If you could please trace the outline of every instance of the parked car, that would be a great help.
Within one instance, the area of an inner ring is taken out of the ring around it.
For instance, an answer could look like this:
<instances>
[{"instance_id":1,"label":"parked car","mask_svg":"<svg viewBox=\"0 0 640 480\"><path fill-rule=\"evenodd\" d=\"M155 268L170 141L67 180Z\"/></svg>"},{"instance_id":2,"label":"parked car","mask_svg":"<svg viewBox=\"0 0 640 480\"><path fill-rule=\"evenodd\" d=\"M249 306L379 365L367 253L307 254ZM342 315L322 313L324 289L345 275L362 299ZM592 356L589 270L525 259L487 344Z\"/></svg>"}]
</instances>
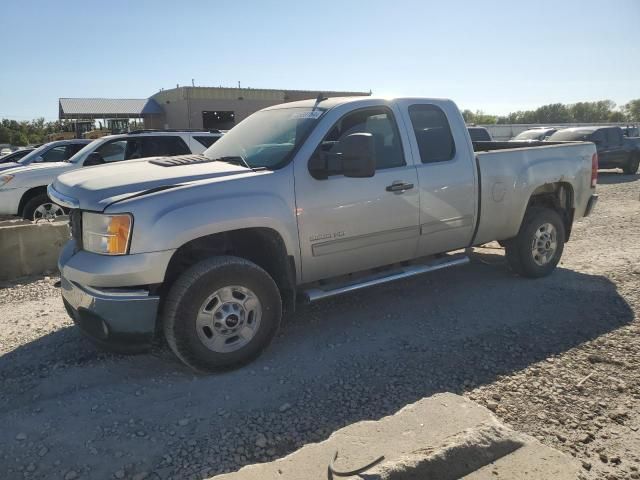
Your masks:
<instances>
[{"instance_id":1,"label":"parked car","mask_svg":"<svg viewBox=\"0 0 640 480\"><path fill-rule=\"evenodd\" d=\"M202 372L231 367L251 361L266 347L279 327L282 311L294 311L296 299L313 301L373 285L468 262L467 256L444 253L499 239L505 246L508 261L513 270L526 277L548 276L558 264L574 220L589 214L596 201L597 155L593 143L576 143L515 148L507 142L483 142L474 148L460 112L452 101L445 100L356 97L294 102L267 108L245 119L201 155L149 159L61 174L48 188L50 198L71 210L72 240L64 247L59 260L62 294L67 311L83 332L102 346L133 351L148 346L156 332L162 331L173 351L185 363Z\"/></svg>"},{"instance_id":2,"label":"parked car","mask_svg":"<svg viewBox=\"0 0 640 480\"><path fill-rule=\"evenodd\" d=\"M17 167L26 166L36 163L50 163L61 162L67 160L89 143L91 140L75 139L73 140L67 140L51 142L34 149L23 157L12 162L0 163L0 171L12 169Z\"/></svg>"},{"instance_id":3,"label":"parked car","mask_svg":"<svg viewBox=\"0 0 640 480\"><path fill-rule=\"evenodd\" d=\"M639 137L640 135L640 129L636 126L622 126L621 128L623 132L623 135L627 137Z\"/></svg>"},{"instance_id":4,"label":"parked car","mask_svg":"<svg viewBox=\"0 0 640 480\"><path fill-rule=\"evenodd\" d=\"M12 151L10 148L6 147L0 149L0 157L3 156L8 155L13 152Z\"/></svg>"},{"instance_id":5,"label":"parked car","mask_svg":"<svg viewBox=\"0 0 640 480\"><path fill-rule=\"evenodd\" d=\"M168 156L198 153L202 153L212 140L218 139L222 135L201 131L154 131L142 130L126 134L109 136L94 140L75 140L62 142L83 142L84 147L71 157L62 161L51 162L46 160L25 166L20 166L0 172L0 215L18 215L31 220L47 219L51 220L65 213L63 208L55 204L47 197L46 188L59 174L84 167L157 156Z\"/></svg>"},{"instance_id":6,"label":"parked car","mask_svg":"<svg viewBox=\"0 0 640 480\"><path fill-rule=\"evenodd\" d=\"M486 128L482 127L466 127L473 142L480 141L491 141L493 140L489 132Z\"/></svg>"},{"instance_id":7,"label":"parked car","mask_svg":"<svg viewBox=\"0 0 640 480\"><path fill-rule=\"evenodd\" d=\"M594 127L577 127L560 130L549 137L548 141L589 141L595 143L597 149L600 168L621 168L625 174L633 174L637 172L640 165L640 138L634 137L635 138L624 137L621 127L604 126L600 127L596 126Z\"/></svg>"},{"instance_id":8,"label":"parked car","mask_svg":"<svg viewBox=\"0 0 640 480\"><path fill-rule=\"evenodd\" d=\"M557 131L557 129L552 127L538 127L526 130L513 137L510 141L542 141L546 139L551 135Z\"/></svg>"},{"instance_id":9,"label":"parked car","mask_svg":"<svg viewBox=\"0 0 640 480\"><path fill-rule=\"evenodd\" d=\"M10 163L14 163L28 154L34 150L34 148L23 148L25 149L20 149L10 153L1 157L0 158L0 164Z\"/></svg>"}]
</instances>

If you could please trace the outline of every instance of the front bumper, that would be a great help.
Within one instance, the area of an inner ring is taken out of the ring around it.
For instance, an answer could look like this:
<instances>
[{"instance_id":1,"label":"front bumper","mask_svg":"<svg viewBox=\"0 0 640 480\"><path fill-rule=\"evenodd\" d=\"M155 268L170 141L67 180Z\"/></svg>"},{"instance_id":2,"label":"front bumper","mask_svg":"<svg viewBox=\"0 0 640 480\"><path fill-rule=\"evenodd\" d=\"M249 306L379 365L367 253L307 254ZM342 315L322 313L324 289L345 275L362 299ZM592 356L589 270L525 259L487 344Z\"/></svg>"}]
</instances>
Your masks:
<instances>
[{"instance_id":1,"label":"front bumper","mask_svg":"<svg viewBox=\"0 0 640 480\"><path fill-rule=\"evenodd\" d=\"M592 194L589 199L585 210L584 217L586 217L590 215L595 207L598 201L599 197L597 194Z\"/></svg>"},{"instance_id":2,"label":"front bumper","mask_svg":"<svg viewBox=\"0 0 640 480\"><path fill-rule=\"evenodd\" d=\"M61 275L61 285L63 301L68 314L81 329L85 333L97 342L118 350L126 351L149 345L155 333L157 315L160 298L149 293L145 288L129 286L158 284L163 281L167 265L173 251L156 252L144 254L113 256L100 255L76 249L75 243L72 239L65 246L60 255L58 264Z\"/></svg>"},{"instance_id":3,"label":"front bumper","mask_svg":"<svg viewBox=\"0 0 640 480\"><path fill-rule=\"evenodd\" d=\"M62 276L61 285L63 301L68 314L83 332L99 343L116 347L140 347L150 345L155 332L156 320L159 302L159 297L150 295L146 290L135 290L97 289L76 284Z\"/></svg>"}]
</instances>

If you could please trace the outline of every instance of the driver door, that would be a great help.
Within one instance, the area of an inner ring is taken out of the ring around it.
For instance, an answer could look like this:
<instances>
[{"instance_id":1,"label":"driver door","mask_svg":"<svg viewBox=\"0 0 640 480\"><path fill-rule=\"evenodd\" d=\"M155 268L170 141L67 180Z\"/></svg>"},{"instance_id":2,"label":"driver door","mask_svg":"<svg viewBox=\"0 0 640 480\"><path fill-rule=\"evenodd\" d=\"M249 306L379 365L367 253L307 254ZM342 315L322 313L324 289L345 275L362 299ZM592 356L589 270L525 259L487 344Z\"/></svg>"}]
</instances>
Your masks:
<instances>
[{"instance_id":1,"label":"driver door","mask_svg":"<svg viewBox=\"0 0 640 480\"><path fill-rule=\"evenodd\" d=\"M378 106L352 111L335 121L316 149L331 152L341 140L353 133L370 133L374 138L376 167L375 176L368 178L349 178L339 174L320 180L311 177L307 164L301 162L295 165L296 207L301 254L302 279L305 283L406 260L415 257L419 233L419 204L418 181L415 167L407 162L404 153L407 144L398 131L393 111L388 107Z\"/></svg>"}]
</instances>

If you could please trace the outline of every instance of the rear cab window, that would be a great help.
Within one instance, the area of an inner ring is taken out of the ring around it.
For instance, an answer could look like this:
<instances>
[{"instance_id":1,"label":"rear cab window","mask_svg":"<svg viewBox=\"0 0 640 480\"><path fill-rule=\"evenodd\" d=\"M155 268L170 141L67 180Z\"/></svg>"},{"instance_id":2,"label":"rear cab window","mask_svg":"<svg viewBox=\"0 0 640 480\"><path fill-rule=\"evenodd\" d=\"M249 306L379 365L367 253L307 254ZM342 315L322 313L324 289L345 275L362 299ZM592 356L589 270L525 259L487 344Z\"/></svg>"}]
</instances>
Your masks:
<instances>
[{"instance_id":1,"label":"rear cab window","mask_svg":"<svg viewBox=\"0 0 640 480\"><path fill-rule=\"evenodd\" d=\"M419 151L421 162L424 164L442 162L448 161L454 159L456 153L454 140L448 120L443 110L436 105L428 104L415 104L408 107L409 115Z\"/></svg>"}]
</instances>

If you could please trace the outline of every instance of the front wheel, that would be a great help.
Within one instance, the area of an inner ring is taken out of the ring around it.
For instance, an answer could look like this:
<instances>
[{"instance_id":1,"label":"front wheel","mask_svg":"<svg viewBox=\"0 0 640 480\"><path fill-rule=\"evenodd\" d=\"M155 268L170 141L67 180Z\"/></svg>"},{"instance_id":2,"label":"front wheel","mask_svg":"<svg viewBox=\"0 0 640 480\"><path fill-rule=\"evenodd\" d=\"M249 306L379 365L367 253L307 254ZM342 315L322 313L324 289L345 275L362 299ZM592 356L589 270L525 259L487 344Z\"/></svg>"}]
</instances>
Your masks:
<instances>
[{"instance_id":1,"label":"front wheel","mask_svg":"<svg viewBox=\"0 0 640 480\"><path fill-rule=\"evenodd\" d=\"M627 164L623 168L623 172L626 174L633 174L637 173L638 169L640 166L640 155L634 155L628 160Z\"/></svg>"},{"instance_id":2,"label":"front wheel","mask_svg":"<svg viewBox=\"0 0 640 480\"><path fill-rule=\"evenodd\" d=\"M506 243L505 252L508 263L512 270L520 275L531 278L537 278L549 275L556 267L560 260L563 251L565 240L565 229L562 220L557 212L548 208L532 207L527 212L517 236Z\"/></svg>"},{"instance_id":3,"label":"front wheel","mask_svg":"<svg viewBox=\"0 0 640 480\"><path fill-rule=\"evenodd\" d=\"M162 323L167 342L175 354L186 364L196 370L207 372L238 367L255 359L272 340L280 324L282 309L280 293L274 281L267 272L252 262L238 257L221 256L204 260L185 271L173 284L167 296L162 315Z\"/></svg>"},{"instance_id":4,"label":"front wheel","mask_svg":"<svg viewBox=\"0 0 640 480\"><path fill-rule=\"evenodd\" d=\"M23 211L23 218L27 220L36 221L46 220L47 221L54 221L59 217L65 215L64 209L50 200L47 194L42 193L29 200L25 205Z\"/></svg>"}]
</instances>

